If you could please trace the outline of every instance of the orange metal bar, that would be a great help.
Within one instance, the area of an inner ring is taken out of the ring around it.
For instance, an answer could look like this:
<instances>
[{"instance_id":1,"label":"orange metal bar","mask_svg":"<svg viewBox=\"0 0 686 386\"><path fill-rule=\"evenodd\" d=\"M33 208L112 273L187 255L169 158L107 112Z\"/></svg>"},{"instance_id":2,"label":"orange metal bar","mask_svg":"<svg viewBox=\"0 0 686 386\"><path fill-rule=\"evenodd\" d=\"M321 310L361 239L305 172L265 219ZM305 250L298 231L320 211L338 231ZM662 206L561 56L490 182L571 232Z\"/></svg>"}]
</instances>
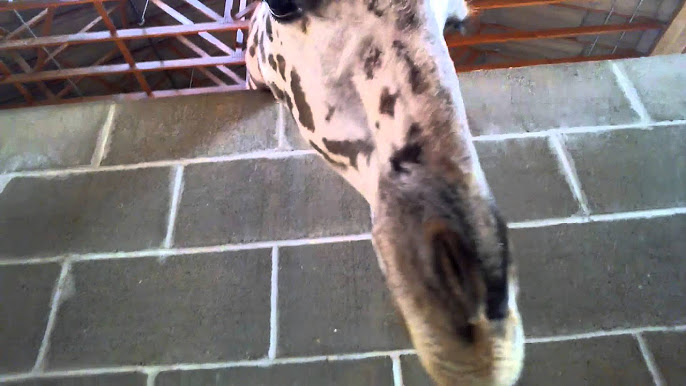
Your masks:
<instances>
[{"instance_id":1,"label":"orange metal bar","mask_svg":"<svg viewBox=\"0 0 686 386\"><path fill-rule=\"evenodd\" d=\"M254 1L248 5L242 10L238 12L234 15L234 19L238 20L244 17L250 17L260 3L260 1Z\"/></svg>"},{"instance_id":2,"label":"orange metal bar","mask_svg":"<svg viewBox=\"0 0 686 386\"><path fill-rule=\"evenodd\" d=\"M28 74L14 74L6 76L4 79L0 79L0 84L7 84L19 82L24 83L84 76L99 76L113 74L133 73L138 70L141 71L157 71L196 67L205 67L221 65L242 65L246 63L243 57L235 56L219 56L214 57L183 59L179 59L160 61L149 61L137 63L137 67L133 68L126 64L118 64L94 66L88 67L46 71Z\"/></svg>"},{"instance_id":3,"label":"orange metal bar","mask_svg":"<svg viewBox=\"0 0 686 386\"><path fill-rule=\"evenodd\" d=\"M161 0L150 0L156 5L170 16L184 25L193 25L192 21L165 3ZM233 50L216 37L206 32L200 32L198 35L213 46L226 54L232 55L235 54L235 50ZM218 68L221 71L237 83L243 82L243 79L228 68ZM187 42L181 41L201 56L209 56L208 54L198 47L194 45L197 49L197 50L190 45L186 44Z\"/></svg>"},{"instance_id":4,"label":"orange metal bar","mask_svg":"<svg viewBox=\"0 0 686 386\"><path fill-rule=\"evenodd\" d=\"M184 25L194 25L193 21L192 21L176 10L161 0L151 0L151 1L170 16L179 22ZM218 39L212 35L206 32L200 32L198 35L212 45L218 49L229 55L234 54L235 51L233 50Z\"/></svg>"},{"instance_id":5,"label":"orange metal bar","mask_svg":"<svg viewBox=\"0 0 686 386\"><path fill-rule=\"evenodd\" d=\"M185 37L180 35L175 38L185 46L196 54L201 57L211 57L208 53ZM198 69L211 79L215 84L219 85L223 85L226 83L214 75L208 70L202 67L198 68ZM230 70L225 66L217 66L216 68L221 72L225 74L233 79L238 76L234 72ZM182 53L179 49L174 46L173 41L169 47L169 48L182 58L187 56Z\"/></svg>"},{"instance_id":6,"label":"orange metal bar","mask_svg":"<svg viewBox=\"0 0 686 386\"><path fill-rule=\"evenodd\" d=\"M230 23L201 23L189 25L179 25L118 30L115 37L108 31L89 32L85 33L62 35L57 35L46 37L16 40L6 40L0 41L0 50L21 49L26 49L44 46L52 46L66 44L79 44L112 41L120 39L125 40L140 39L166 36L189 35L196 34L200 32L212 32L235 31L239 29L246 30L249 26L247 21L237 21Z\"/></svg>"},{"instance_id":7,"label":"orange metal bar","mask_svg":"<svg viewBox=\"0 0 686 386\"><path fill-rule=\"evenodd\" d=\"M552 59L523 60L506 63L499 63L476 65L459 65L455 66L456 72L467 72L481 70L512 68L550 64L572 63L579 62L592 61L611 60L622 59L632 57L628 56L613 54L609 55L587 56L580 56L568 58Z\"/></svg>"},{"instance_id":8,"label":"orange metal bar","mask_svg":"<svg viewBox=\"0 0 686 386\"><path fill-rule=\"evenodd\" d=\"M560 3L558 4L553 4L557 7L572 9L593 13L598 13L606 15L609 11L604 9L599 9L581 6L573 4ZM660 23L659 20L644 16L635 16L633 20L635 22L653 22ZM632 16L614 11L612 16L618 16L628 20Z\"/></svg>"},{"instance_id":9,"label":"orange metal bar","mask_svg":"<svg viewBox=\"0 0 686 386\"><path fill-rule=\"evenodd\" d=\"M479 0L471 3L471 8L478 10L521 7L542 5L553 4L562 2L567 0Z\"/></svg>"},{"instance_id":10,"label":"orange metal bar","mask_svg":"<svg viewBox=\"0 0 686 386\"><path fill-rule=\"evenodd\" d=\"M27 61L19 54L13 51L9 54L12 58L19 66L25 73L29 73L33 71L31 67ZM40 89L45 95L49 100L55 98L55 94L42 82L38 82L37 85Z\"/></svg>"},{"instance_id":11,"label":"orange metal bar","mask_svg":"<svg viewBox=\"0 0 686 386\"><path fill-rule=\"evenodd\" d=\"M553 29L533 31L527 31L511 32L499 34L488 34L466 37L454 34L445 37L448 47L454 47L467 46L479 44L500 43L515 41L562 38L574 36L593 35L616 33L624 31L636 31L656 29L661 29L662 25L658 23L633 23L629 24L593 26Z\"/></svg>"},{"instance_id":12,"label":"orange metal bar","mask_svg":"<svg viewBox=\"0 0 686 386\"><path fill-rule=\"evenodd\" d=\"M34 71L40 71L48 61L54 58L63 51L68 48L69 44L63 44L51 52L45 60L41 65L36 65ZM88 31L96 25L102 20L102 16L98 16L76 33L78 34L83 33ZM106 11L108 15L117 7L115 6ZM118 5L123 8L124 4L123 4Z\"/></svg>"},{"instance_id":13,"label":"orange metal bar","mask_svg":"<svg viewBox=\"0 0 686 386\"><path fill-rule=\"evenodd\" d=\"M94 5L97 11L101 17L104 23L110 32L115 38L114 42L121 52L126 61L133 71L134 76L143 90L149 95L152 95L152 90L146 80L141 71L137 69L135 61L123 40L116 38L117 34L116 26L113 24L106 11L101 0L95 0Z\"/></svg>"},{"instance_id":14,"label":"orange metal bar","mask_svg":"<svg viewBox=\"0 0 686 386\"><path fill-rule=\"evenodd\" d=\"M127 4L127 0L120 0L119 10L121 22L121 27L122 29L127 28L128 24L128 20L126 8Z\"/></svg>"},{"instance_id":15,"label":"orange metal bar","mask_svg":"<svg viewBox=\"0 0 686 386\"><path fill-rule=\"evenodd\" d=\"M28 90L19 82L7 82L13 84L17 89L24 97L29 104L33 104L33 98ZM7 76L2 80L4 81L12 76L10 69L6 66L4 62L0 61L0 71Z\"/></svg>"},{"instance_id":16,"label":"orange metal bar","mask_svg":"<svg viewBox=\"0 0 686 386\"><path fill-rule=\"evenodd\" d=\"M470 54L468 55L463 64L466 65L471 65L481 56L482 52L478 50L472 50Z\"/></svg>"},{"instance_id":17,"label":"orange metal bar","mask_svg":"<svg viewBox=\"0 0 686 386\"><path fill-rule=\"evenodd\" d=\"M55 10L54 8L49 8L46 16L43 22L41 33L42 36L48 36L52 27L52 23L54 18ZM37 60L35 68L42 67L45 63L47 54L45 49L42 47L37 48Z\"/></svg>"},{"instance_id":18,"label":"orange metal bar","mask_svg":"<svg viewBox=\"0 0 686 386\"><path fill-rule=\"evenodd\" d=\"M520 32L523 30L518 29L497 24L485 23L481 26L499 29L506 31L516 32ZM567 37L565 38L560 38L560 39L574 43L579 44L584 47L592 43L589 41L585 41L579 40L574 37ZM637 51L629 49L620 49L621 52L627 55L632 55L639 56L642 54ZM596 45L598 47L613 49L615 45L611 45L598 42Z\"/></svg>"},{"instance_id":19,"label":"orange metal bar","mask_svg":"<svg viewBox=\"0 0 686 386\"><path fill-rule=\"evenodd\" d=\"M75 79L64 87L61 91L58 92L57 97L60 98L66 94L74 88L79 82L85 78L85 76L82 76ZM119 51L117 48L111 50L102 57L95 62L94 65L100 65L108 61L114 57Z\"/></svg>"},{"instance_id":20,"label":"orange metal bar","mask_svg":"<svg viewBox=\"0 0 686 386\"><path fill-rule=\"evenodd\" d=\"M118 91L114 84L102 78L98 77L93 77L93 81L97 82L101 84L111 93L118 93L123 91L121 91L121 87ZM62 59L62 63L70 67L76 67L76 65L68 60L64 59ZM115 52L119 52L118 49L115 49ZM73 83L68 81L69 85Z\"/></svg>"},{"instance_id":21,"label":"orange metal bar","mask_svg":"<svg viewBox=\"0 0 686 386\"><path fill-rule=\"evenodd\" d=\"M184 0L189 4L209 18L214 21L218 22L223 20L223 16L221 16L213 10L197 0Z\"/></svg>"},{"instance_id":22,"label":"orange metal bar","mask_svg":"<svg viewBox=\"0 0 686 386\"><path fill-rule=\"evenodd\" d=\"M197 67L198 70L211 80L217 85L227 85L222 80L213 74L207 69L203 67ZM180 57L185 57L185 55L171 42L169 46L169 49ZM184 37L180 37L178 38L182 38Z\"/></svg>"},{"instance_id":23,"label":"orange metal bar","mask_svg":"<svg viewBox=\"0 0 686 386\"><path fill-rule=\"evenodd\" d=\"M41 12L35 16L25 23L24 23L16 29L3 37L3 39L9 40L18 35L24 31L32 27L41 20L49 13L47 9Z\"/></svg>"},{"instance_id":24,"label":"orange metal bar","mask_svg":"<svg viewBox=\"0 0 686 386\"><path fill-rule=\"evenodd\" d=\"M180 96L197 95L216 93L222 93L247 90L245 85L232 85L228 86L219 86L192 88L188 88L176 90L164 90L154 91L153 98L164 98ZM134 101L148 99L149 97L146 93L142 92L129 93L112 95L73 98L59 100L59 104L77 103L99 101ZM0 109L7 109L27 107L30 105L25 104L16 104L0 105ZM37 101L30 106L50 105L55 104L47 101Z\"/></svg>"},{"instance_id":25,"label":"orange metal bar","mask_svg":"<svg viewBox=\"0 0 686 386\"><path fill-rule=\"evenodd\" d=\"M13 2L4 1L0 3L0 11L23 10L42 8L47 8L63 6L87 4L91 3L95 0L21 0L19 1L11 1ZM120 1L118 0L101 0L104 1Z\"/></svg>"}]
</instances>

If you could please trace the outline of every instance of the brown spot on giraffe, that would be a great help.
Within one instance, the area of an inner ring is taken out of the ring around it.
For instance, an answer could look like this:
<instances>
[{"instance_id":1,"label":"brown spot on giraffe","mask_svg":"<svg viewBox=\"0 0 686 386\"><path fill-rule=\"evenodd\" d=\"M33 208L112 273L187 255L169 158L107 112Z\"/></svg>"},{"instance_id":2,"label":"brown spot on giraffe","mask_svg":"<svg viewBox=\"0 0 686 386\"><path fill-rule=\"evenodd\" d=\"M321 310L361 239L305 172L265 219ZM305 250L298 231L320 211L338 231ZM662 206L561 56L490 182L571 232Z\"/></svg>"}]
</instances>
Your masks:
<instances>
[{"instance_id":1,"label":"brown spot on giraffe","mask_svg":"<svg viewBox=\"0 0 686 386\"><path fill-rule=\"evenodd\" d=\"M395 107L396 101L398 97L398 94L391 94L388 87L383 87L382 93L380 97L379 108L379 113L390 116L390 117L394 117L395 111Z\"/></svg>"},{"instance_id":2,"label":"brown spot on giraffe","mask_svg":"<svg viewBox=\"0 0 686 386\"><path fill-rule=\"evenodd\" d=\"M369 140L345 140L341 141L329 140L327 138L323 138L323 142L328 151L334 154L340 155L348 158L351 167L358 169L357 157L361 154L367 157L367 163L369 163L369 158L374 150L374 146Z\"/></svg>"},{"instance_id":3,"label":"brown spot on giraffe","mask_svg":"<svg viewBox=\"0 0 686 386\"><path fill-rule=\"evenodd\" d=\"M293 93L293 101L298 112L298 118L300 122L305 128L311 132L315 132L314 121L311 108L306 99L301 83L301 78L294 68L291 72L291 90Z\"/></svg>"}]
</instances>

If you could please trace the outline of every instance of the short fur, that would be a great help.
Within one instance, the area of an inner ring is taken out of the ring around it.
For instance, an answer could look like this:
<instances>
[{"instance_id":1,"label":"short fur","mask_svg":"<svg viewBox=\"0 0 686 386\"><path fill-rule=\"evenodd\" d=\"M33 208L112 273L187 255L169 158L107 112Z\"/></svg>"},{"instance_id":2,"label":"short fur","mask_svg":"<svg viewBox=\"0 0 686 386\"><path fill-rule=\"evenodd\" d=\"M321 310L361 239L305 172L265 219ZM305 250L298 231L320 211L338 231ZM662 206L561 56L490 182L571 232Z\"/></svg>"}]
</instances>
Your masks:
<instances>
[{"instance_id":1,"label":"short fur","mask_svg":"<svg viewBox=\"0 0 686 386\"><path fill-rule=\"evenodd\" d=\"M330 165L366 198L373 210L373 243L383 272L399 312L404 319L423 366L438 385L512 385L517 381L522 367L524 339L516 301L517 290L515 268L509 252L506 227L497 210L480 169L461 114L458 82L442 33L448 19L463 21L469 12L463 0L291 0L301 12L295 17L276 19L264 3L253 14L247 58L251 86L270 91L289 108L304 138ZM268 0L272 7L291 8L281 0Z\"/></svg>"}]
</instances>

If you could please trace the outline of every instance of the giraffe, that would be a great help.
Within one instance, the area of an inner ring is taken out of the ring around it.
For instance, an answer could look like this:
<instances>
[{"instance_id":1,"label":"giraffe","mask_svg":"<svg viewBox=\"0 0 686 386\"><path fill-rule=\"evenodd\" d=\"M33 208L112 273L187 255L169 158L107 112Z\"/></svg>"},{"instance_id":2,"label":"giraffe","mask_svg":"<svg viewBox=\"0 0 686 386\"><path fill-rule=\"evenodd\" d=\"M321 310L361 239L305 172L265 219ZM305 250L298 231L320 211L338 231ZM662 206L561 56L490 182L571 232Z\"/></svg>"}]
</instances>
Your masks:
<instances>
[{"instance_id":1,"label":"giraffe","mask_svg":"<svg viewBox=\"0 0 686 386\"><path fill-rule=\"evenodd\" d=\"M515 264L510 255L506 224L500 215L478 163L465 123L458 81L443 35L446 24L460 27L470 12L465 0L265 0L258 4L250 21L246 57L249 88L269 91L290 110L302 136L323 159L366 199L372 209L372 243L392 299L405 324L420 361L436 385L513 385L520 376L524 355L524 334L516 300L518 288Z\"/></svg>"}]
</instances>

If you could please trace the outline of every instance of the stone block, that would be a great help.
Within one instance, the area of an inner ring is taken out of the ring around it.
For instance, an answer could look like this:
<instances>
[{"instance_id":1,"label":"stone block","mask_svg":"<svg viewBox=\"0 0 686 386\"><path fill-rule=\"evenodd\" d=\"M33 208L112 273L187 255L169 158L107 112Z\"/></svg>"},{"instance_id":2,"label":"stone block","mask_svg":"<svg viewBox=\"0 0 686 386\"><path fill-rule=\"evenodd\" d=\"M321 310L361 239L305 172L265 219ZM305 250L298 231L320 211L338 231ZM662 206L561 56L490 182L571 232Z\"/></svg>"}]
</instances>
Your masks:
<instances>
[{"instance_id":1,"label":"stone block","mask_svg":"<svg viewBox=\"0 0 686 386\"><path fill-rule=\"evenodd\" d=\"M572 157L583 189L586 195L592 212L606 213L686 206L686 126L680 127L660 127L649 130L622 130L607 132L583 134L574 134L565 136L565 143Z\"/></svg>"},{"instance_id":2,"label":"stone block","mask_svg":"<svg viewBox=\"0 0 686 386\"><path fill-rule=\"evenodd\" d=\"M123 164L172 159L227 155L276 148L277 144L276 127L278 113L276 104L270 94L252 91L234 93L172 98L157 100L126 102L117 106L117 112L103 164Z\"/></svg>"},{"instance_id":3,"label":"stone block","mask_svg":"<svg viewBox=\"0 0 686 386\"><path fill-rule=\"evenodd\" d=\"M112 374L107 374L76 376L52 377L47 377L28 380L4 383L0 383L4 386L94 386L145 386L147 382L147 375L142 373L114 373Z\"/></svg>"},{"instance_id":4,"label":"stone block","mask_svg":"<svg viewBox=\"0 0 686 386\"><path fill-rule=\"evenodd\" d=\"M275 385L284 386L320 385L355 386L361 385L388 386L393 386L392 364L390 358L372 358L361 360L347 360L277 365L266 367L240 367L224 369L164 372L157 375L155 386L209 385L242 386L246 385L257 386L271 386Z\"/></svg>"},{"instance_id":5,"label":"stone block","mask_svg":"<svg viewBox=\"0 0 686 386\"><path fill-rule=\"evenodd\" d=\"M369 206L360 195L320 159L313 155L304 157L270 160L251 160L189 166L186 170L184 189L179 209L176 231L176 245L191 246L328 236L368 232L370 228Z\"/></svg>"},{"instance_id":6,"label":"stone block","mask_svg":"<svg viewBox=\"0 0 686 386\"><path fill-rule=\"evenodd\" d=\"M562 170L556 154L554 154L546 139L540 138L529 138L500 141L492 141L474 142L481 164L498 206L506 220L511 222L555 217L565 217L578 213L581 209L573 196Z\"/></svg>"},{"instance_id":7,"label":"stone block","mask_svg":"<svg viewBox=\"0 0 686 386\"><path fill-rule=\"evenodd\" d=\"M425 371L416 355L404 355L400 357L403 380L403 386L434 386L434 384L427 372Z\"/></svg>"},{"instance_id":8,"label":"stone block","mask_svg":"<svg viewBox=\"0 0 686 386\"><path fill-rule=\"evenodd\" d=\"M27 372L34 366L45 332L51 305L52 293L61 267L57 264L34 264L28 265L0 266L0 348L0 374Z\"/></svg>"},{"instance_id":9,"label":"stone block","mask_svg":"<svg viewBox=\"0 0 686 386\"><path fill-rule=\"evenodd\" d=\"M686 384L686 361L683 359L686 358L686 332L683 331L679 332L663 332L649 333L643 334L650 352L651 352L658 370L664 380L666 385L682 385Z\"/></svg>"},{"instance_id":10,"label":"stone block","mask_svg":"<svg viewBox=\"0 0 686 386\"><path fill-rule=\"evenodd\" d=\"M411 347L405 328L399 315L394 308L370 241L355 242L284 248L280 249L279 292L279 342L277 356L305 356L398 349Z\"/></svg>"},{"instance_id":11,"label":"stone block","mask_svg":"<svg viewBox=\"0 0 686 386\"><path fill-rule=\"evenodd\" d=\"M68 280L71 284L59 309L52 337L47 363L50 369L203 362L256 359L266 355L269 342L271 251L268 249L211 254L176 256L168 257L162 261L155 257L88 261L73 264Z\"/></svg>"},{"instance_id":12,"label":"stone block","mask_svg":"<svg viewBox=\"0 0 686 386\"><path fill-rule=\"evenodd\" d=\"M619 61L619 63L636 89L641 100L652 119L656 121L686 119L686 71L686 55L680 54L674 54Z\"/></svg>"},{"instance_id":13,"label":"stone block","mask_svg":"<svg viewBox=\"0 0 686 386\"><path fill-rule=\"evenodd\" d=\"M652 385L653 381L636 341L631 335L546 343L527 344L525 364L519 385L526 386L550 385L563 386L596 385Z\"/></svg>"},{"instance_id":14,"label":"stone block","mask_svg":"<svg viewBox=\"0 0 686 386\"><path fill-rule=\"evenodd\" d=\"M521 289L519 302L527 337L536 337L580 333L601 330L657 325L686 323L686 310L682 306L686 301L686 281L684 275L686 271L686 241L686 215L668 217L582 224L572 224L530 229L514 229L510 231L513 255L518 262Z\"/></svg>"},{"instance_id":15,"label":"stone block","mask_svg":"<svg viewBox=\"0 0 686 386\"><path fill-rule=\"evenodd\" d=\"M73 174L54 178L29 177L15 178L7 182L0 194L0 259L10 257L56 256L61 254L124 251L160 247L166 233L172 173L169 168L150 168L144 169Z\"/></svg>"},{"instance_id":16,"label":"stone block","mask_svg":"<svg viewBox=\"0 0 686 386\"><path fill-rule=\"evenodd\" d=\"M481 71L459 74L460 82L471 131L475 135L528 132L563 127L569 127L624 124L637 122L639 118L619 87L615 76L608 62L589 62L572 64L537 66L503 70Z\"/></svg>"},{"instance_id":17,"label":"stone block","mask_svg":"<svg viewBox=\"0 0 686 386\"><path fill-rule=\"evenodd\" d=\"M86 103L80 104L26 108L0 111L0 173L19 171L62 168L90 164L100 132L106 120L109 105L104 103Z\"/></svg>"}]
</instances>

